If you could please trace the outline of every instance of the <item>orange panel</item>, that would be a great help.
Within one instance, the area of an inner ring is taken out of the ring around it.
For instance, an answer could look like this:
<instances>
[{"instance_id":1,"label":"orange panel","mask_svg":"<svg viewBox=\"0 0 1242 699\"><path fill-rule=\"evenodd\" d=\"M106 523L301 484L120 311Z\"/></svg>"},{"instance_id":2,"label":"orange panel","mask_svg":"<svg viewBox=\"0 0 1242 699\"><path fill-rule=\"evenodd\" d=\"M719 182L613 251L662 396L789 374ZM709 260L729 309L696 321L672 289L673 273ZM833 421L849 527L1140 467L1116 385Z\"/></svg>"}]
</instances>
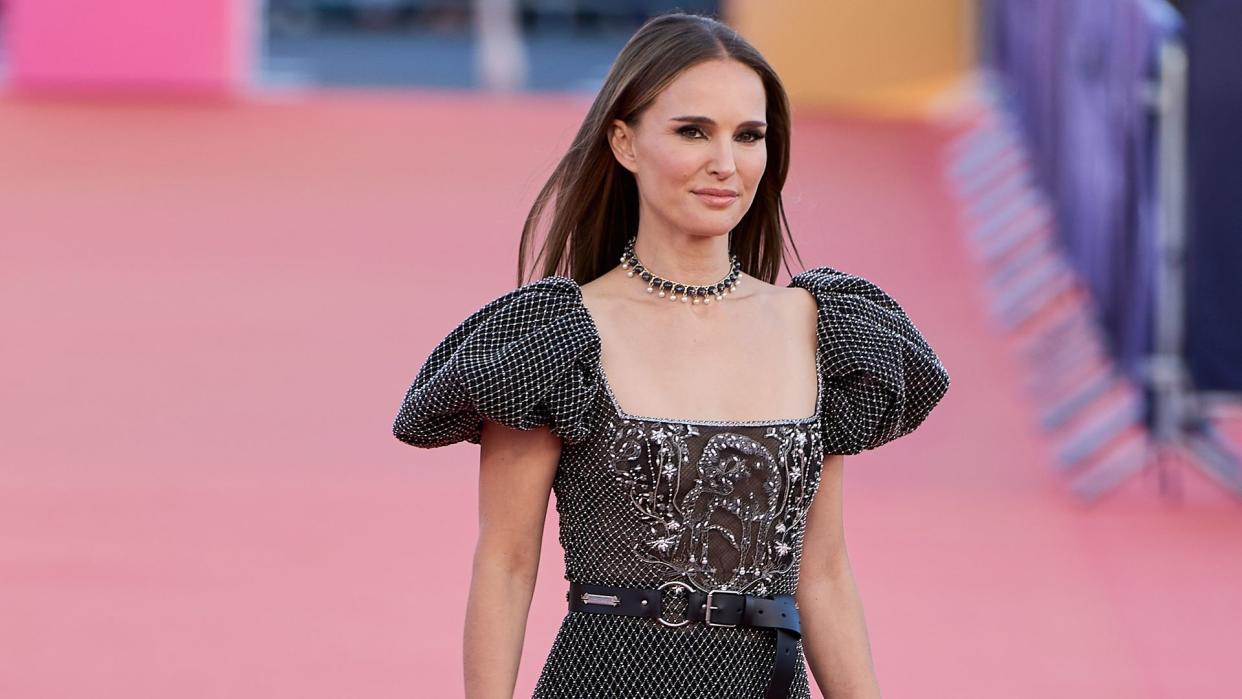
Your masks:
<instances>
[{"instance_id":1,"label":"orange panel","mask_svg":"<svg viewBox=\"0 0 1242 699\"><path fill-rule=\"evenodd\" d=\"M925 113L945 90L959 84L974 63L974 2L970 0L725 0L724 17L765 55L781 76L795 104L831 107L840 111L853 111L898 116L916 116Z\"/></svg>"}]
</instances>

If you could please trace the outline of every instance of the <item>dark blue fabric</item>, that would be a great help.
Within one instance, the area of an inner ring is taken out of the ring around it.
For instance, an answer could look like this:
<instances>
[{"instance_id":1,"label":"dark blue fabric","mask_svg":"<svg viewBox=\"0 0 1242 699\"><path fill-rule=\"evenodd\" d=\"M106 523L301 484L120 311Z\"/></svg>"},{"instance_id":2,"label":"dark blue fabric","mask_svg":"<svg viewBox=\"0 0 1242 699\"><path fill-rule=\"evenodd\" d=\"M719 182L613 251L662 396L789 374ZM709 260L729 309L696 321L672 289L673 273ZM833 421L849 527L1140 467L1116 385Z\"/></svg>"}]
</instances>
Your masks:
<instances>
[{"instance_id":1,"label":"dark blue fabric","mask_svg":"<svg viewBox=\"0 0 1242 699\"><path fill-rule=\"evenodd\" d=\"M1152 328L1159 208L1155 176L1156 122L1146 94L1158 74L1158 51L1164 37L1177 31L1176 15L1148 11L1159 6L1136 0L1099 0L1089 3L1062 1L1065 59L1059 81L1063 86L1060 114L1061 153L1055 184L1059 229L1074 264L1096 299L1111 348L1121 368L1135 379L1142 379L1143 361L1153 348Z\"/></svg>"},{"instance_id":2,"label":"dark blue fabric","mask_svg":"<svg viewBox=\"0 0 1242 699\"><path fill-rule=\"evenodd\" d=\"M1242 68L1242 4L1235 0L1198 0L1187 4L1187 29L1190 66L1188 147L1190 159L1190 239L1187 251L1186 353L1192 377L1201 390L1242 392Z\"/></svg>"}]
</instances>

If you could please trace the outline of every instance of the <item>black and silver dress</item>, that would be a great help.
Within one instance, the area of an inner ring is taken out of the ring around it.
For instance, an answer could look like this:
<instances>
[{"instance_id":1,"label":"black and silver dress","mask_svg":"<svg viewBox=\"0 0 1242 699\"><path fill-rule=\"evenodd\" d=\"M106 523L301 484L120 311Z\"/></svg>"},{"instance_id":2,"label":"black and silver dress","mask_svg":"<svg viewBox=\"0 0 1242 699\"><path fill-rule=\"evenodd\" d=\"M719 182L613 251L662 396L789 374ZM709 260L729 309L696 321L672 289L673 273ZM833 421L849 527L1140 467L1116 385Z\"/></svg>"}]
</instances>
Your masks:
<instances>
[{"instance_id":1,"label":"black and silver dress","mask_svg":"<svg viewBox=\"0 0 1242 699\"><path fill-rule=\"evenodd\" d=\"M694 421L627 414L619 406L601 366L601 338L574 279L552 275L502 294L462 321L432 350L404 397L392 428L397 439L418 447L438 447L465 440L478 445L484 417L521 430L547 425L563 442L554 488L567 581L651 589L673 580L704 590L725 589L763 595L795 593L806 517L819 484L824 455L860 453L913 431L945 394L951 381L941 362L895 299L866 279L822 266L795 275L788 284L810 290L818 303L818 394L816 414L800 419L753 421ZM650 619L567 612L537 682L534 699L684 699L762 697L775 660L772 630L691 624L674 628ZM801 642L790 697L811 697Z\"/></svg>"}]
</instances>

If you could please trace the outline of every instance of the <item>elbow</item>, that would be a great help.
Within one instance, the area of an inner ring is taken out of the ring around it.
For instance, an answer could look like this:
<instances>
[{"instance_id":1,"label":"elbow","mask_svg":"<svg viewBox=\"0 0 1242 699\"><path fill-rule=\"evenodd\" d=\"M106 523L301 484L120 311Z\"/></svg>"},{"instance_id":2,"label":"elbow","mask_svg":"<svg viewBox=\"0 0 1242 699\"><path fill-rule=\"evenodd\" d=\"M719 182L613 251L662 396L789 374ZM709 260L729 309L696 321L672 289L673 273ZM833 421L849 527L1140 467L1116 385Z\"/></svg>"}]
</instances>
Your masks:
<instances>
[{"instance_id":1,"label":"elbow","mask_svg":"<svg viewBox=\"0 0 1242 699\"><path fill-rule=\"evenodd\" d=\"M794 597L799 607L810 609L829 608L848 603L857 596L857 586L852 574L847 568L844 570L802 571Z\"/></svg>"},{"instance_id":2,"label":"elbow","mask_svg":"<svg viewBox=\"0 0 1242 699\"><path fill-rule=\"evenodd\" d=\"M540 549L539 542L514 541L483 536L476 545L473 563L474 575L494 576L516 584L533 585L537 577L540 558Z\"/></svg>"},{"instance_id":3,"label":"elbow","mask_svg":"<svg viewBox=\"0 0 1242 699\"><path fill-rule=\"evenodd\" d=\"M853 575L848 555L841 549L828 556L819 557L807 556L800 567L799 580L799 587L815 587L825 585L836 586L844 582L852 581Z\"/></svg>"}]
</instances>

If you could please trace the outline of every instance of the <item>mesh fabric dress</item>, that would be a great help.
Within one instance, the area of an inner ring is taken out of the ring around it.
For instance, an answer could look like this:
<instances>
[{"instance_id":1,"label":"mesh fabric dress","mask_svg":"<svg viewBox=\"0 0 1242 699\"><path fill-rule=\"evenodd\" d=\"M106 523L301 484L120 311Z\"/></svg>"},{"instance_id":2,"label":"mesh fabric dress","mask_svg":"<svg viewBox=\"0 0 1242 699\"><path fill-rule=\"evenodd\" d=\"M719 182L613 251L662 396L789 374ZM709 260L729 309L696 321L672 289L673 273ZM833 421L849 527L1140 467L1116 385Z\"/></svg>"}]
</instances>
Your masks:
<instances>
[{"instance_id":1,"label":"mesh fabric dress","mask_svg":"<svg viewBox=\"0 0 1242 699\"><path fill-rule=\"evenodd\" d=\"M797 420L747 421L692 421L627 414L620 408L601 366L601 339L575 280L560 276L546 277L499 296L465 319L432 351L407 392L393 426L395 437L417 447L439 447L464 440L478 445L484 417L521 430L547 425L563 442L554 486L567 581L653 589L674 579L703 590L725 589L761 595L794 594L807 512L819 486L822 460L826 454L858 454L915 430L947 391L950 382L946 370L897 302L871 282L824 266L794 276L789 284L810 291L818 303L818 394L816 414ZM684 699L762 697L774 662L774 635L770 629L713 627L698 623L672 628L652 619L567 612L545 663L533 696L537 699ZM790 697L810 697L801 645Z\"/></svg>"}]
</instances>

